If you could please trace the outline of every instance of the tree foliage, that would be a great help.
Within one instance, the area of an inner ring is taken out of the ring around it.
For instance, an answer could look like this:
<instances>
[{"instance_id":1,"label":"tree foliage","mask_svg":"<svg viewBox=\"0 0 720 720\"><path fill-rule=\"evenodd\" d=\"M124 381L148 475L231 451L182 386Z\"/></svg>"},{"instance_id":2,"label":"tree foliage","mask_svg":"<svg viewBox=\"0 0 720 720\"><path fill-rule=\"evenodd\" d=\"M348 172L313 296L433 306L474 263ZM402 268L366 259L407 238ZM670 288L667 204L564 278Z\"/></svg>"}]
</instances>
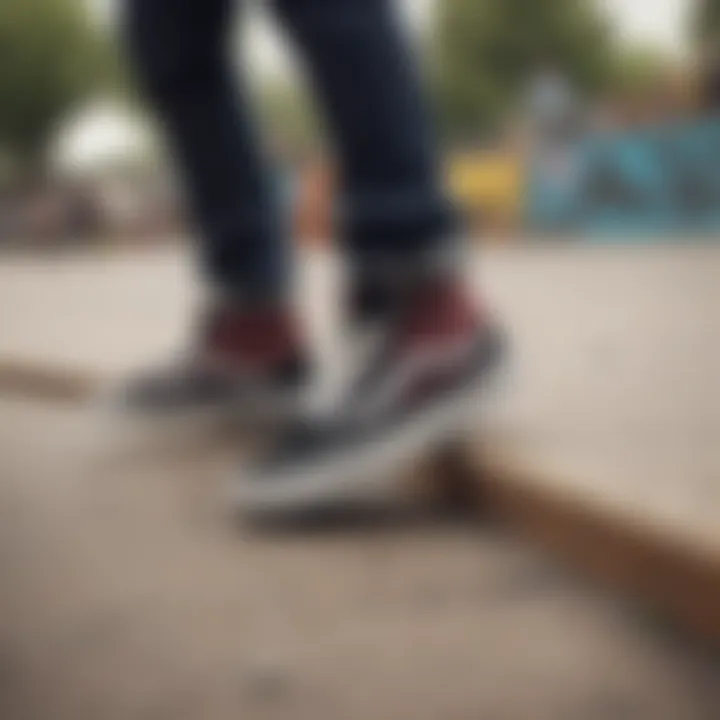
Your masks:
<instances>
[{"instance_id":1,"label":"tree foliage","mask_svg":"<svg viewBox=\"0 0 720 720\"><path fill-rule=\"evenodd\" d=\"M78 0L6 0L0 3L0 152L13 160L15 164L37 166L41 163L49 141L58 124L75 105L85 99L110 72L113 64L108 48L88 18L85 6Z\"/></svg>"},{"instance_id":2,"label":"tree foliage","mask_svg":"<svg viewBox=\"0 0 720 720\"><path fill-rule=\"evenodd\" d=\"M265 136L269 139L270 143L287 151L302 154L318 149L321 122L305 87L299 83L268 79L259 86L260 116Z\"/></svg>"},{"instance_id":3,"label":"tree foliage","mask_svg":"<svg viewBox=\"0 0 720 720\"><path fill-rule=\"evenodd\" d=\"M437 94L446 131L452 137L477 134L494 129L512 107L534 68L548 60L563 70L580 90L592 90L603 86L611 72L612 40L611 27L595 0L443 0L438 5L435 63L437 74Z\"/></svg>"},{"instance_id":4,"label":"tree foliage","mask_svg":"<svg viewBox=\"0 0 720 720\"><path fill-rule=\"evenodd\" d=\"M649 45L631 45L618 48L612 62L611 89L621 95L639 94L656 89L667 83L668 79L678 72L678 61L661 48Z\"/></svg>"},{"instance_id":5,"label":"tree foliage","mask_svg":"<svg viewBox=\"0 0 720 720\"><path fill-rule=\"evenodd\" d=\"M720 0L694 0L694 5L691 17L691 30L694 42L703 50L714 46L715 51L720 43Z\"/></svg>"}]
</instances>

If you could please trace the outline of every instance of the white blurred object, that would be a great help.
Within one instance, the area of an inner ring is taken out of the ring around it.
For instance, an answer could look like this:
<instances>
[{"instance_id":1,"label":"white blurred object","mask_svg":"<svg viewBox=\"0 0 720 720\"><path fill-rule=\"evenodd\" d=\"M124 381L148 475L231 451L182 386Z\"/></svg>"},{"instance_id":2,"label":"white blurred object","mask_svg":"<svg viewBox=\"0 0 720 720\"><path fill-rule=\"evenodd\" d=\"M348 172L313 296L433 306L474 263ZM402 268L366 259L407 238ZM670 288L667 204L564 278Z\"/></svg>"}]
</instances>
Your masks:
<instances>
[{"instance_id":1,"label":"white blurred object","mask_svg":"<svg viewBox=\"0 0 720 720\"><path fill-rule=\"evenodd\" d=\"M105 173L150 164L157 157L157 145L148 127L136 114L119 104L108 101L98 101L71 117L60 130L52 151L52 165L54 172L61 176L74 178L101 175Z\"/></svg>"}]
</instances>

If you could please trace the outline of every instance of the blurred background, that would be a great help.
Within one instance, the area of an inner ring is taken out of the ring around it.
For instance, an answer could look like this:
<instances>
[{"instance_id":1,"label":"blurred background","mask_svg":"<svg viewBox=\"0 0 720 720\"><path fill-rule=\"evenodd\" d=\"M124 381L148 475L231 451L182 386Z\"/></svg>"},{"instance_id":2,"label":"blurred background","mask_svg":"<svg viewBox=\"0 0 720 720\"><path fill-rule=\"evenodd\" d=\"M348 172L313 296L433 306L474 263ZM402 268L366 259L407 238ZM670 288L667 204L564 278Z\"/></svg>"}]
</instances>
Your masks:
<instances>
[{"instance_id":1,"label":"blurred background","mask_svg":"<svg viewBox=\"0 0 720 720\"><path fill-rule=\"evenodd\" d=\"M720 103L720 2L713 0L406 0L401 4L423 55L444 148L449 186L465 212L473 236L491 243L556 236L609 239L708 234L720 229L720 170L714 161L720 148L720 127L712 118ZM51 248L82 244L145 244L178 235L184 221L162 145L128 78L117 44L118 0L25 0L2 3L0 18L0 245ZM278 179L291 202L298 237L311 246L330 237L329 220L333 194L333 159L316 110L293 61L265 17L261 2L251 3L237 29L238 62L250 63L266 143L278 167Z\"/></svg>"},{"instance_id":2,"label":"blurred background","mask_svg":"<svg viewBox=\"0 0 720 720\"><path fill-rule=\"evenodd\" d=\"M495 303L513 341L516 361L498 419L469 442L470 470L427 458L396 481L412 512L357 524L271 536L232 528L221 488L249 444L225 426L154 435L84 401L110 382L175 348L199 292L184 245L183 202L159 132L128 74L118 41L120 0L0 0L0 720L224 720L231 718L474 720L716 720L720 715L720 658L668 630L680 624L717 649L720 629L720 237L720 0L397 0L421 55L440 134L448 188L463 211L470 240L483 251L467 255L472 287ZM329 248L335 183L333 150L299 68L258 0L237 20L237 63L248 64L264 138L301 247ZM328 365L341 365L345 347L338 340L337 269L329 252L306 252L298 264L305 293L301 307ZM443 483L459 474L481 495L483 516L467 523L436 516ZM518 542L487 519L497 516L535 542ZM646 601L638 606L617 603L626 594Z\"/></svg>"}]
</instances>

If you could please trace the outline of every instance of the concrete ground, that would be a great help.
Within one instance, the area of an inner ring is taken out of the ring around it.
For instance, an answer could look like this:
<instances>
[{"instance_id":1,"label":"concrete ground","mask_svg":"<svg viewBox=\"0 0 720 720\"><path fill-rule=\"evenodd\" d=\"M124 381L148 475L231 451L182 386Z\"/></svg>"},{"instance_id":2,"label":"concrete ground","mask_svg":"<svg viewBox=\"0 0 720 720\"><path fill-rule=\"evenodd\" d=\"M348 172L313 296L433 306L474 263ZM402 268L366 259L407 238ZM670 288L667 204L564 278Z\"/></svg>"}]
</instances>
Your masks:
<instances>
[{"instance_id":1,"label":"concrete ground","mask_svg":"<svg viewBox=\"0 0 720 720\"><path fill-rule=\"evenodd\" d=\"M11 720L298 718L468 718L713 720L720 705L717 668L640 623L636 617L494 530L448 524L431 518L268 535L233 525L224 509L220 485L243 446L228 430L155 432L121 423L98 410L2 400L0 415L0 718ZM571 489L623 507L714 553L720 516L717 457L720 332L720 248L556 247L491 251L472 271L507 321L518 349L515 373L492 427L493 435L580 486ZM80 367L109 379L175 345L195 294L183 258L165 252L125 258L67 258L57 261L3 260L0 266L0 356L40 360L54 366ZM331 270L326 261L310 260L303 265L304 280L316 291L302 296L314 333L329 357L336 352Z\"/></svg>"},{"instance_id":2,"label":"concrete ground","mask_svg":"<svg viewBox=\"0 0 720 720\"><path fill-rule=\"evenodd\" d=\"M302 718L447 718L712 720L718 699L715 670L688 650L662 638L631 613L565 576L558 568L488 528L453 525L429 518L264 535L232 524L218 501L218 479L226 474L238 449L233 439L217 432L201 435L148 434L110 428L88 413L3 402L0 406L0 718L22 720Z\"/></svg>"}]
</instances>

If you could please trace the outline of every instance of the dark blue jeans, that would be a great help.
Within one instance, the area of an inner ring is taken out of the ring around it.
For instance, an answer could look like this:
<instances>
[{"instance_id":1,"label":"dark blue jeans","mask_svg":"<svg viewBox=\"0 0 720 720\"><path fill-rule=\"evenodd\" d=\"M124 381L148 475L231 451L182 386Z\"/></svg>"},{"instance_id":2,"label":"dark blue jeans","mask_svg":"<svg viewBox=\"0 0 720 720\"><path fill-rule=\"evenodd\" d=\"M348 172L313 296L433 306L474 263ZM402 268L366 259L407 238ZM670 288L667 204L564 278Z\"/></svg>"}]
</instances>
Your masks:
<instances>
[{"instance_id":1,"label":"dark blue jeans","mask_svg":"<svg viewBox=\"0 0 720 720\"><path fill-rule=\"evenodd\" d=\"M412 270L442 253L451 236L452 214L442 191L433 136L414 63L390 0L267 0L306 67L324 113L341 167L342 202L338 210L341 238L352 263L367 275L389 268ZM231 49L235 0L126 0L128 40L136 71L165 128L182 174L203 241L203 253L212 280L229 290L270 296L283 292L289 267L284 222L248 109L244 85L234 74Z\"/></svg>"}]
</instances>

